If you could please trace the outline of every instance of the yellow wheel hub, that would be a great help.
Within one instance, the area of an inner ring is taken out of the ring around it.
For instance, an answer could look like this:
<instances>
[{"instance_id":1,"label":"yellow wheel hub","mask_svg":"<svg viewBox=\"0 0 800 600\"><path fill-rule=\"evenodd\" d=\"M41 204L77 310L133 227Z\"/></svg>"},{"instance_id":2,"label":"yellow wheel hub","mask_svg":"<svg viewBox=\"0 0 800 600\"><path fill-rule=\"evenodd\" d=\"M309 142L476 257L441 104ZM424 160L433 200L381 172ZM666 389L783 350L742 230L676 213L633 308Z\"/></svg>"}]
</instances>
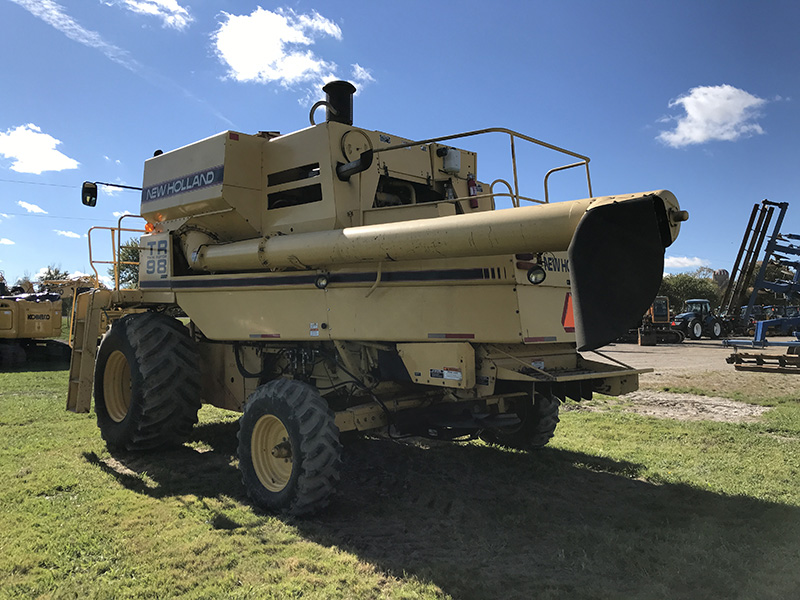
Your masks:
<instances>
[{"instance_id":1,"label":"yellow wheel hub","mask_svg":"<svg viewBox=\"0 0 800 600\"><path fill-rule=\"evenodd\" d=\"M129 410L131 395L131 382L130 367L124 354L117 350L110 355L106 364L103 380L103 391L106 409L110 418L116 422L121 422L126 416Z\"/></svg>"},{"instance_id":2,"label":"yellow wheel hub","mask_svg":"<svg viewBox=\"0 0 800 600\"><path fill-rule=\"evenodd\" d=\"M251 453L254 470L262 485L271 492L279 492L285 488L291 477L293 465L291 444L289 440L289 435L281 420L272 415L263 415L255 424L251 438Z\"/></svg>"}]
</instances>

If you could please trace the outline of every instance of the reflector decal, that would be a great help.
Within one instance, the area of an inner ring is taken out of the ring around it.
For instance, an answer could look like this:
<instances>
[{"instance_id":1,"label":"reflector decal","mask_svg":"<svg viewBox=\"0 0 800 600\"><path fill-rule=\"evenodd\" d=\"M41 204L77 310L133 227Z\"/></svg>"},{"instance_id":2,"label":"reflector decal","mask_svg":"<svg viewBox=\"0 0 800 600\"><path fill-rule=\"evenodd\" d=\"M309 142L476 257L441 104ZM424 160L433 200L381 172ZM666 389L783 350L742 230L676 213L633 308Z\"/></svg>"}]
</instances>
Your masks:
<instances>
[{"instance_id":1,"label":"reflector decal","mask_svg":"<svg viewBox=\"0 0 800 600\"><path fill-rule=\"evenodd\" d=\"M282 336L278 333L274 333L270 334L251 334L248 336L252 339L277 339L281 337Z\"/></svg>"},{"instance_id":2,"label":"reflector decal","mask_svg":"<svg viewBox=\"0 0 800 600\"><path fill-rule=\"evenodd\" d=\"M561 321L565 331L568 332L575 332L575 326L573 310L572 297L570 292L567 292L565 298L564 307Z\"/></svg>"}]
</instances>

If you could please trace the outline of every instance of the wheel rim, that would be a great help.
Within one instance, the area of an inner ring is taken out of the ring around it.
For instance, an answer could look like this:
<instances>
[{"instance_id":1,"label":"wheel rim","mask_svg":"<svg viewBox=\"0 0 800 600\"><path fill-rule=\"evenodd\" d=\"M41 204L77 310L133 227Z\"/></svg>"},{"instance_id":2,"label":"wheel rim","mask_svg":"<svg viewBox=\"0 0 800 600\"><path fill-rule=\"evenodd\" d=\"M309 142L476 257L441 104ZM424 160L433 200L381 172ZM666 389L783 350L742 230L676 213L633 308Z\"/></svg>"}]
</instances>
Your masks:
<instances>
[{"instance_id":1,"label":"wheel rim","mask_svg":"<svg viewBox=\"0 0 800 600\"><path fill-rule=\"evenodd\" d=\"M695 324L694 329L693 327L694 335L697 338L701 337L702 333L702 326L698 323L699 324Z\"/></svg>"},{"instance_id":2,"label":"wheel rim","mask_svg":"<svg viewBox=\"0 0 800 600\"><path fill-rule=\"evenodd\" d=\"M291 478L293 466L291 447L288 432L281 421L273 415L264 415L256 422L251 439L251 453L254 470L261 484L268 490L272 492L279 492L285 488Z\"/></svg>"},{"instance_id":3,"label":"wheel rim","mask_svg":"<svg viewBox=\"0 0 800 600\"><path fill-rule=\"evenodd\" d=\"M131 392L131 381L130 368L126 356L120 351L116 350L109 356L104 373L103 384L103 390L105 406L109 416L114 422L121 422L127 415L130 406Z\"/></svg>"}]
</instances>

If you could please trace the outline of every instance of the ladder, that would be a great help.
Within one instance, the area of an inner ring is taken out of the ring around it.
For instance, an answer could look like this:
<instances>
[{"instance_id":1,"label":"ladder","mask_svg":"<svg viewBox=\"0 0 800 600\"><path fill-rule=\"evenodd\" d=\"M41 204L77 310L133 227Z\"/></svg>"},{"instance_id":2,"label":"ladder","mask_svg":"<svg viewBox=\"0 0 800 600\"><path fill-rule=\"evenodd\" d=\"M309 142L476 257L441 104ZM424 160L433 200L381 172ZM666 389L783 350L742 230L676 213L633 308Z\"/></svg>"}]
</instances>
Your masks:
<instances>
[{"instance_id":1,"label":"ladder","mask_svg":"<svg viewBox=\"0 0 800 600\"><path fill-rule=\"evenodd\" d=\"M71 334L72 350L69 374L69 386L66 410L77 413L86 413L90 411L93 384L95 359L97 354L99 333L102 314L110 305L112 291L108 290L94 289L75 298L73 310L73 322Z\"/></svg>"}]
</instances>

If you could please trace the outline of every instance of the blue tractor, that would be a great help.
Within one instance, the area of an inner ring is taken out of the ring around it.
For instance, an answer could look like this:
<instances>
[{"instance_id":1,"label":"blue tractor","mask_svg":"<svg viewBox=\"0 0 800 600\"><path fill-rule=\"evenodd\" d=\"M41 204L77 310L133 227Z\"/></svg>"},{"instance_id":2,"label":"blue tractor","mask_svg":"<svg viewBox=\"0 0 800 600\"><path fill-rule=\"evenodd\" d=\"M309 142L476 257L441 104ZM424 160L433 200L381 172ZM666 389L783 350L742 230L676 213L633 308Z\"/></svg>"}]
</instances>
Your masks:
<instances>
[{"instance_id":1,"label":"blue tractor","mask_svg":"<svg viewBox=\"0 0 800 600\"><path fill-rule=\"evenodd\" d=\"M684 312L675 316L671 323L672 327L681 331L689 338L693 340L697 340L704 336L714 339L718 339L723 335L724 329L722 320L712 311L710 301L706 299L690 299L685 302Z\"/></svg>"}]
</instances>

